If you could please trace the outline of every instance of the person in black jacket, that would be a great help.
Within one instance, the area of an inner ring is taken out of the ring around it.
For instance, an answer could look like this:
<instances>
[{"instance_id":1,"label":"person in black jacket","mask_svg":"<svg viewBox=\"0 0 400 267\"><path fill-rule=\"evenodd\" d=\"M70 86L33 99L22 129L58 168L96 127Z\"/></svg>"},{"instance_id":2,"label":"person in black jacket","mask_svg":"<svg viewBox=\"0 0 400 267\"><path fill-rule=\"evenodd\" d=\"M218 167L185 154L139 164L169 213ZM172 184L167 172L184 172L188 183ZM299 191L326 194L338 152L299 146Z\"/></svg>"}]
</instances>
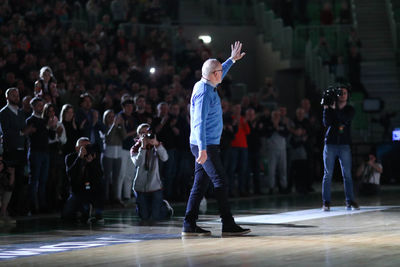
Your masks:
<instances>
[{"instance_id":1,"label":"person in black jacket","mask_svg":"<svg viewBox=\"0 0 400 267\"><path fill-rule=\"evenodd\" d=\"M48 205L46 198L46 188L49 170L50 155L49 154L49 138L54 139L56 135L56 128L58 120L53 118L46 121L43 117L44 100L38 97L34 97L30 102L33 110L32 114L26 121L27 126L33 128L33 132L29 134L28 142L29 140L28 158L30 170L30 179L29 184L31 196L31 212L47 211Z\"/></svg>"},{"instance_id":2,"label":"person in black jacket","mask_svg":"<svg viewBox=\"0 0 400 267\"><path fill-rule=\"evenodd\" d=\"M160 171L164 186L164 192L166 200L175 200L176 198L175 190L174 185L176 183L177 163L176 159L177 145L178 141L180 137L180 132L177 126L178 118L174 115L169 112L169 104L165 102L162 102L157 105L157 117L154 118L152 126L157 137L163 144L166 149L168 153L168 160L160 165Z\"/></svg>"},{"instance_id":3,"label":"person in black jacket","mask_svg":"<svg viewBox=\"0 0 400 267\"><path fill-rule=\"evenodd\" d=\"M231 151L231 144L238 130L238 126L236 121L233 121L232 116L232 114L230 110L230 103L226 100L221 100L221 103L223 115L223 128L221 136L220 146L221 152L221 156L226 173L229 170L230 158L229 156ZM232 191L231 188L230 191Z\"/></svg>"},{"instance_id":4,"label":"person in black jacket","mask_svg":"<svg viewBox=\"0 0 400 267\"><path fill-rule=\"evenodd\" d=\"M310 168L308 151L309 151L308 147L311 125L309 121L305 116L305 112L303 108L300 107L296 109L296 115L289 130L291 133L289 140L290 154L290 169L289 184L294 183L296 191L300 193L307 194L310 190L312 181L310 176L308 172Z\"/></svg>"},{"instance_id":5,"label":"person in black jacket","mask_svg":"<svg viewBox=\"0 0 400 267\"><path fill-rule=\"evenodd\" d=\"M68 154L65 158L66 170L70 183L70 195L66 203L61 217L66 220L75 220L77 211L81 211L81 222L95 222L100 223L104 222L103 215L102 217L104 206L104 191L103 174L101 169L100 160L98 153L87 137L80 137L76 143L76 152ZM91 219L90 209L90 205L94 205L95 217Z\"/></svg>"},{"instance_id":6,"label":"person in black jacket","mask_svg":"<svg viewBox=\"0 0 400 267\"><path fill-rule=\"evenodd\" d=\"M256 116L255 110L252 108L248 108L246 111L246 121L248 122L250 129L250 133L247 137L248 149L248 168L247 175L253 174L253 193L258 195L262 194L261 190L260 177L260 161L261 157L260 154L262 145L261 138L263 134L264 126L263 124ZM245 180L250 181L250 178Z\"/></svg>"},{"instance_id":7,"label":"person in black jacket","mask_svg":"<svg viewBox=\"0 0 400 267\"><path fill-rule=\"evenodd\" d=\"M0 122L2 130L3 148L4 149L3 154L5 164L7 165L10 172L10 184L14 187L13 194L8 207L11 215L25 215L27 211L26 203L27 193L27 180L24 173L26 162L26 150L25 145L27 136L33 131L33 127L26 125L26 115L19 107L20 101L20 97L18 88L13 87L8 89L5 94L8 103L0 111Z\"/></svg>"},{"instance_id":8,"label":"person in black jacket","mask_svg":"<svg viewBox=\"0 0 400 267\"><path fill-rule=\"evenodd\" d=\"M79 128L80 136L88 137L91 142L99 154L103 151L103 140L99 133L103 130L103 126L99 117L99 112L92 108L93 104L93 98L89 93L81 94L79 99L80 107L75 114L75 118L76 124Z\"/></svg>"},{"instance_id":9,"label":"person in black jacket","mask_svg":"<svg viewBox=\"0 0 400 267\"><path fill-rule=\"evenodd\" d=\"M352 175L351 172L351 164L352 162L350 144L351 144L351 123L355 113L355 109L347 103L349 93L348 88L342 87L340 89L341 93L337 98L337 100L331 106L325 105L323 107L323 125L327 128L325 136L325 144L323 152L324 170L322 189L323 211L330 211L331 191L331 182L336 158L338 158L340 163L341 168L344 181L344 187L346 199L346 209L349 210L359 209L358 204L354 201Z\"/></svg>"}]
</instances>

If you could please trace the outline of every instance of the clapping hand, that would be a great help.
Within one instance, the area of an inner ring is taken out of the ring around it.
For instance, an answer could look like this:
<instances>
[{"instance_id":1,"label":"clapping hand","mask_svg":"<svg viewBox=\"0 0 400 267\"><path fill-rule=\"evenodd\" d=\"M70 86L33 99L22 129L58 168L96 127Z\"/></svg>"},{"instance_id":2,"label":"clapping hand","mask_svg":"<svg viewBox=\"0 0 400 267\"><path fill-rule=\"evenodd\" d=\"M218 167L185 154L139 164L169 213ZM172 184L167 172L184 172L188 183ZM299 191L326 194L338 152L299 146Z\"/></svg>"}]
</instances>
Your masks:
<instances>
[{"instance_id":1,"label":"clapping hand","mask_svg":"<svg viewBox=\"0 0 400 267\"><path fill-rule=\"evenodd\" d=\"M58 119L58 118L54 116L50 118L49 117L48 123L48 127L52 129L55 129L57 127Z\"/></svg>"},{"instance_id":2,"label":"clapping hand","mask_svg":"<svg viewBox=\"0 0 400 267\"><path fill-rule=\"evenodd\" d=\"M63 127L62 126L58 126L56 129L57 136L60 137L62 135L63 131Z\"/></svg>"}]
</instances>

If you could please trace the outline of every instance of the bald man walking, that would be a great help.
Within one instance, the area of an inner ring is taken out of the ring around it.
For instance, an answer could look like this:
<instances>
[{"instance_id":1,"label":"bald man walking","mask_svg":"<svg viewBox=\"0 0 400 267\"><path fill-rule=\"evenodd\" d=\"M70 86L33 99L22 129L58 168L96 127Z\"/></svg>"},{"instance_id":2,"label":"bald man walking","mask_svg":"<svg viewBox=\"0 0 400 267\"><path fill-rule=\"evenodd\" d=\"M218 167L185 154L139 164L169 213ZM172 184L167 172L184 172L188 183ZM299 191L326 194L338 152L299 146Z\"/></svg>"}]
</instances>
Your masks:
<instances>
[{"instance_id":1,"label":"bald man walking","mask_svg":"<svg viewBox=\"0 0 400 267\"><path fill-rule=\"evenodd\" d=\"M214 186L214 194L217 201L222 223L222 236L231 236L242 235L250 232L250 229L244 229L236 224L232 215L228 201L227 180L226 174L221 160L219 145L223 126L221 102L216 87L222 80L232 65L246 54L241 51L242 43L236 41L231 47L231 57L222 64L217 59L209 59L204 62L202 68L202 78L194 86L191 98L190 109L191 124L190 145L192 153L196 159L195 162L195 174L194 183L189 198L183 225L182 236L206 236L211 235L210 231L200 228L196 223L198 217L200 201L204 195L210 179Z\"/></svg>"}]
</instances>

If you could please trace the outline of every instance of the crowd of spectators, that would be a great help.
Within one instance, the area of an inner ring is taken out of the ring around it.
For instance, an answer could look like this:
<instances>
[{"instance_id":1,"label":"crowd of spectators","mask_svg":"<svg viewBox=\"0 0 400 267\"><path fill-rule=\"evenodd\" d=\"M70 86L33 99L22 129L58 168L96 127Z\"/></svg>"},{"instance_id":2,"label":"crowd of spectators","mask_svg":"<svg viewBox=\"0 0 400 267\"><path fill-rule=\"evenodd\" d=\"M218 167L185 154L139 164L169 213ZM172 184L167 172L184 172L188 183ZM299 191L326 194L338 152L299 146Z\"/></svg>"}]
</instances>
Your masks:
<instances>
[{"instance_id":1,"label":"crowd of spectators","mask_svg":"<svg viewBox=\"0 0 400 267\"><path fill-rule=\"evenodd\" d=\"M315 53L321 58L322 64L328 66L331 73L335 75L336 82L341 83L348 83L352 85L353 91L361 92L367 98L367 93L361 81L361 70L362 54L361 56L362 43L355 29L351 29L341 50L340 47L332 48L330 43L329 43L324 35L321 36L318 44L315 48ZM343 50L343 52L339 51Z\"/></svg>"},{"instance_id":2,"label":"crowd of spectators","mask_svg":"<svg viewBox=\"0 0 400 267\"><path fill-rule=\"evenodd\" d=\"M288 0L282 1L266 0L268 6L281 18L286 26L290 26L296 29L299 25L304 27L297 33L301 35L304 34L304 38L312 41L314 48L314 52L321 58L322 64L328 66L330 71L336 78L336 82L341 83L347 83L352 85L354 91L360 92L367 97L367 93L361 82L362 43L355 28L348 30L349 26L352 25L352 14L350 1L346 0L341 0L337 1L333 0L316 1L310 0L305 1L301 0ZM319 40L313 40L312 35L319 36ZM335 25L340 27L328 27L331 25Z\"/></svg>"},{"instance_id":3,"label":"crowd of spectators","mask_svg":"<svg viewBox=\"0 0 400 267\"><path fill-rule=\"evenodd\" d=\"M298 25L309 25L307 24L320 25L345 24L352 24L352 14L349 0L324 0L320 1L310 0L286 0L282 1L278 0L267 0L266 2L283 21L285 26L290 26L295 27Z\"/></svg>"},{"instance_id":4,"label":"crowd of spectators","mask_svg":"<svg viewBox=\"0 0 400 267\"><path fill-rule=\"evenodd\" d=\"M106 204L124 206L132 196L132 187L135 171L129 152L137 139L137 127L143 123L148 123L168 154L168 160L160 163L160 174L163 184L165 198L176 201L187 199L193 177L193 158L189 150L189 121L188 106L193 84L201 78L201 66L205 59L213 56L212 51L200 41L186 40L182 34L183 28L179 28L174 34L174 42L161 27L147 28L142 36L138 36L136 22L155 22L146 20L153 14L158 1L151 1L143 6L152 8L137 11L134 4L118 9L118 5L126 1L87 1L88 16L92 16L93 29L88 31L77 30L69 20L77 2L55 1L48 3L38 0L18 3L3 1L0 10L1 51L0 52L0 107L7 108L10 103L20 107L17 116L24 116L26 126L20 136L26 138L22 153L27 160L14 165L10 176L3 175L5 181L3 207L13 190L8 211L13 216L40 212L61 211L70 193L70 183L65 172L65 156L75 152L75 144L79 137L86 137L102 157L103 180ZM264 87L249 96L244 96L239 104L230 100L230 77L226 78L219 88L224 112L224 129L221 145L226 171L229 175L230 194L245 196L253 194L274 193L276 178L280 192L285 193L291 192L292 185L301 193L312 191L310 175L304 175L307 166L313 163L313 144L315 140L315 115L311 114L309 100L303 99L294 116L288 116L286 107L278 104L279 90L273 86L273 80L268 78ZM124 127L120 135L111 136L111 129ZM123 24L126 20L132 22L129 32ZM117 17L116 9L125 14ZM7 88L18 88L10 91L6 98ZM8 212L2 208L2 217ZM113 12L103 14L107 9Z\"/></svg>"}]
</instances>

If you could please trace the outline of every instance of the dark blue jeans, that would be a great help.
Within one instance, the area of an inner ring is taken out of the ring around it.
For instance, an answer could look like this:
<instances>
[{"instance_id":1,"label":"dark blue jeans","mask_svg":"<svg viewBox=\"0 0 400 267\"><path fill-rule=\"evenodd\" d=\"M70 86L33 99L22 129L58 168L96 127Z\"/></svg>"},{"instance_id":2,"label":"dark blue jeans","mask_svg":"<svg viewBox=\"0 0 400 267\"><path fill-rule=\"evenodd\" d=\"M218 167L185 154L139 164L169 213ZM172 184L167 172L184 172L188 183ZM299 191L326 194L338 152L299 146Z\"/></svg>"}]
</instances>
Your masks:
<instances>
[{"instance_id":1,"label":"dark blue jeans","mask_svg":"<svg viewBox=\"0 0 400 267\"><path fill-rule=\"evenodd\" d=\"M247 178L246 182L247 181L246 185L247 187L250 180L250 175L252 172L253 176L253 192L256 193L260 193L261 191L260 176L260 160L261 156L259 151L249 151L248 154L248 163Z\"/></svg>"},{"instance_id":2,"label":"dark blue jeans","mask_svg":"<svg viewBox=\"0 0 400 267\"><path fill-rule=\"evenodd\" d=\"M234 186L235 178L234 180L235 175L235 171L237 170L238 184L238 188L237 188L240 193L247 192L248 190L248 182L246 173L247 169L248 159L248 148L236 147L232 147L230 151L230 157L229 180L229 189L231 193L235 190Z\"/></svg>"},{"instance_id":3,"label":"dark blue jeans","mask_svg":"<svg viewBox=\"0 0 400 267\"><path fill-rule=\"evenodd\" d=\"M163 180L165 198L170 200L175 198L174 185L177 172L176 151L177 153L176 149L170 149L168 150L167 151L168 155L168 159L166 162L162 162L161 167L162 178Z\"/></svg>"},{"instance_id":4,"label":"dark blue jeans","mask_svg":"<svg viewBox=\"0 0 400 267\"><path fill-rule=\"evenodd\" d=\"M135 192L136 198L137 207L136 209L139 216L142 220L150 220L148 219L157 220L162 220L170 218L168 211L163 203L163 190L158 190L153 192Z\"/></svg>"},{"instance_id":5,"label":"dark blue jeans","mask_svg":"<svg viewBox=\"0 0 400 267\"><path fill-rule=\"evenodd\" d=\"M103 211L104 207L104 191L100 188L97 190L88 190L87 192L77 193L71 193L66 203L62 212L62 218L68 220L72 220L76 218L76 214L78 211L81 212L84 219L89 218L90 204L94 206L95 211L95 215L102 216Z\"/></svg>"},{"instance_id":6,"label":"dark blue jeans","mask_svg":"<svg viewBox=\"0 0 400 267\"><path fill-rule=\"evenodd\" d=\"M184 222L184 228L193 228L195 225L198 218L199 208L200 203L207 189L210 180L212 181L214 188L214 194L218 205L221 218L224 224L229 224L234 222L230 209L228 198L226 173L221 160L219 145L208 145L206 149L207 151L207 159L205 163L201 165L195 161L195 166L194 183L188 200ZM194 145L191 145L191 149L193 156L197 159L199 152L198 146Z\"/></svg>"},{"instance_id":7,"label":"dark blue jeans","mask_svg":"<svg viewBox=\"0 0 400 267\"><path fill-rule=\"evenodd\" d=\"M29 165L31 173L29 185L30 185L30 191L31 199L34 209L43 209L47 208L46 193L46 188L49 170L49 162L50 160L48 152L34 151L30 150L28 153Z\"/></svg>"},{"instance_id":8,"label":"dark blue jeans","mask_svg":"<svg viewBox=\"0 0 400 267\"><path fill-rule=\"evenodd\" d=\"M178 190L178 196L180 201L181 198L185 200L188 198L191 186L191 180L193 173L194 166L193 161L193 157L190 151L188 150L177 150L176 157L177 155L176 160L178 165L177 172L177 181L176 185Z\"/></svg>"},{"instance_id":9,"label":"dark blue jeans","mask_svg":"<svg viewBox=\"0 0 400 267\"><path fill-rule=\"evenodd\" d=\"M329 203L331 200L331 182L334 169L335 160L338 158L341 167L344 184L346 203L348 203L354 200L353 191L353 185L352 181L351 168L352 160L350 146L348 145L339 145L325 144L323 153L324 167L324 174L322 186L322 195L323 203Z\"/></svg>"}]
</instances>

